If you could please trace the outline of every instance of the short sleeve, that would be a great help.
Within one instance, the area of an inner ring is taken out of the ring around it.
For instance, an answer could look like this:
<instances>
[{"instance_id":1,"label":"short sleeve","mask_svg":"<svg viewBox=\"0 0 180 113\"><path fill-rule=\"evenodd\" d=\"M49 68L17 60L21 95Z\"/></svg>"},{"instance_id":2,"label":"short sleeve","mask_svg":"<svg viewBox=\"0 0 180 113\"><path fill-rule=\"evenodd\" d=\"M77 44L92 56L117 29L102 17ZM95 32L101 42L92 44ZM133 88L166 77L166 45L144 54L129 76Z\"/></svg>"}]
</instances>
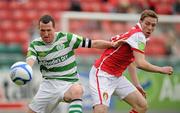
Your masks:
<instances>
[{"instance_id":1,"label":"short sleeve","mask_svg":"<svg viewBox=\"0 0 180 113\"><path fill-rule=\"evenodd\" d=\"M73 49L75 49L82 46L83 38L83 37L75 34L69 33L68 32L67 37L70 43L70 47L71 45Z\"/></svg>"},{"instance_id":2,"label":"short sleeve","mask_svg":"<svg viewBox=\"0 0 180 113\"><path fill-rule=\"evenodd\" d=\"M133 50L138 51L142 53L144 53L146 44L146 39L143 33L141 32L137 32L139 33L136 33L131 36L127 39L126 40L127 43L131 46Z\"/></svg>"},{"instance_id":3,"label":"short sleeve","mask_svg":"<svg viewBox=\"0 0 180 113\"><path fill-rule=\"evenodd\" d=\"M31 42L28 48L28 50L26 59L30 59L31 58L35 60L37 59L37 53L34 48L33 43L34 42Z\"/></svg>"}]
</instances>

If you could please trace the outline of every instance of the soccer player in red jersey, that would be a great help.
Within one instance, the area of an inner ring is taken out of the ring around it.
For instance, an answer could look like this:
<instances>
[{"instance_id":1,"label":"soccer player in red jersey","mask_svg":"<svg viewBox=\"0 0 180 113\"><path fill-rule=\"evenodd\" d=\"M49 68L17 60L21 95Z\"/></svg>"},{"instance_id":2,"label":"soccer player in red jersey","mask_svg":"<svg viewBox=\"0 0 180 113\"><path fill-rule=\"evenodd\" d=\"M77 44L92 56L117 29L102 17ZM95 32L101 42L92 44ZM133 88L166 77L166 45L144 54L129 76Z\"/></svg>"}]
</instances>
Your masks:
<instances>
[{"instance_id":1,"label":"soccer player in red jersey","mask_svg":"<svg viewBox=\"0 0 180 113\"><path fill-rule=\"evenodd\" d=\"M118 95L117 96L121 99L122 99L127 103L132 106L133 110L132 109L131 113L145 113L147 110L147 102L143 95L141 93L138 88L126 79L127 78L121 74L130 66L131 68L132 69L137 67L138 68L146 71L165 74L171 75L173 73L173 69L171 66L167 66L161 67L154 65L145 60L144 50L145 50L146 43L146 39L151 35L155 28L158 22L158 17L156 13L154 11L150 10L144 10L141 14L141 16L139 22L127 32L125 33L111 38L111 41L114 42L118 41L120 45L118 48L112 48L106 49L99 59L96 60L90 72L89 80L90 82L90 88L92 96L93 102L93 112L96 113L106 113L108 112L108 108L112 94ZM131 66L133 62L137 66Z\"/></svg>"}]
</instances>

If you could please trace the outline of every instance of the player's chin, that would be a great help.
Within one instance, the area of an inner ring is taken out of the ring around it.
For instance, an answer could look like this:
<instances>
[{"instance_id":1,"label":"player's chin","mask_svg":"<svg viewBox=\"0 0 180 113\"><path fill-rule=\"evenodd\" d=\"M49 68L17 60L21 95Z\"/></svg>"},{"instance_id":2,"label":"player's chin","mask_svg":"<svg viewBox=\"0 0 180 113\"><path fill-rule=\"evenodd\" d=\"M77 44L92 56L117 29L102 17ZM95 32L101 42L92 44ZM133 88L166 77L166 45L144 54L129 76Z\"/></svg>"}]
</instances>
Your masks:
<instances>
[{"instance_id":1,"label":"player's chin","mask_svg":"<svg viewBox=\"0 0 180 113\"><path fill-rule=\"evenodd\" d=\"M46 43L51 43L51 41L49 40L42 40Z\"/></svg>"},{"instance_id":2,"label":"player's chin","mask_svg":"<svg viewBox=\"0 0 180 113\"><path fill-rule=\"evenodd\" d=\"M151 34L152 33L146 33L146 37L148 38Z\"/></svg>"}]
</instances>

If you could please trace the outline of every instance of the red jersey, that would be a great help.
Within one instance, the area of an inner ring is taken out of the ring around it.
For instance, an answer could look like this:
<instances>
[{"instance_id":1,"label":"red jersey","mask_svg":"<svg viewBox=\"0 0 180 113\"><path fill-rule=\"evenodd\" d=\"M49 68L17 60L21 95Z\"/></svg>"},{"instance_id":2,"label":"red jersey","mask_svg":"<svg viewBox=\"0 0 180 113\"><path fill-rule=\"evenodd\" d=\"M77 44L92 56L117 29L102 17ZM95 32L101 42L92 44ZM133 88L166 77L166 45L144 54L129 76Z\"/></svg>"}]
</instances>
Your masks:
<instances>
[{"instance_id":1,"label":"red jersey","mask_svg":"<svg viewBox=\"0 0 180 113\"><path fill-rule=\"evenodd\" d=\"M96 60L95 64L94 64L96 68L98 68L110 74L118 77L122 75L122 74L129 64L130 64L134 61L133 50L143 53L145 53L144 52L146 41L145 35L142 32L140 24L138 23L137 25L131 28L131 30L123 34L119 35L116 36L111 38L111 41L116 41L120 39L122 39L128 43L125 43L120 46L121 47L115 48L110 48L105 50L102 54L100 58Z\"/></svg>"}]
</instances>

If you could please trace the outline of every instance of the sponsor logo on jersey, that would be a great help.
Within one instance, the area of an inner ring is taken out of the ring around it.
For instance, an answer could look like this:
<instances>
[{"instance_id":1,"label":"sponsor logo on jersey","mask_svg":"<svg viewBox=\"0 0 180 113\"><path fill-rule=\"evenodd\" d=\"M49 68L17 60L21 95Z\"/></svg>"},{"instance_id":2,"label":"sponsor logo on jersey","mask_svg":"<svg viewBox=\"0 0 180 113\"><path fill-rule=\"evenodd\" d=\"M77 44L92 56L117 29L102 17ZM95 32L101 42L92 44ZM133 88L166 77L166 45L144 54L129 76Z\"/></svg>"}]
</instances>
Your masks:
<instances>
[{"instance_id":1,"label":"sponsor logo on jersey","mask_svg":"<svg viewBox=\"0 0 180 113\"><path fill-rule=\"evenodd\" d=\"M40 61L40 64L44 66L48 66L55 65L59 63L63 62L68 59L68 55L63 55L65 56L61 56L52 60L48 61L46 60Z\"/></svg>"},{"instance_id":2,"label":"sponsor logo on jersey","mask_svg":"<svg viewBox=\"0 0 180 113\"><path fill-rule=\"evenodd\" d=\"M45 57L47 55L46 52L40 52L38 53L39 57Z\"/></svg>"},{"instance_id":3,"label":"sponsor logo on jersey","mask_svg":"<svg viewBox=\"0 0 180 113\"><path fill-rule=\"evenodd\" d=\"M138 49L144 51L145 47L145 44L144 43L139 41L138 44Z\"/></svg>"},{"instance_id":4,"label":"sponsor logo on jersey","mask_svg":"<svg viewBox=\"0 0 180 113\"><path fill-rule=\"evenodd\" d=\"M63 44L59 45L57 45L56 48L57 50L61 50L65 48L65 45Z\"/></svg>"},{"instance_id":5,"label":"sponsor logo on jersey","mask_svg":"<svg viewBox=\"0 0 180 113\"><path fill-rule=\"evenodd\" d=\"M109 97L108 98L108 94L109 93L105 92L103 94L103 98L106 102L107 101Z\"/></svg>"}]
</instances>

